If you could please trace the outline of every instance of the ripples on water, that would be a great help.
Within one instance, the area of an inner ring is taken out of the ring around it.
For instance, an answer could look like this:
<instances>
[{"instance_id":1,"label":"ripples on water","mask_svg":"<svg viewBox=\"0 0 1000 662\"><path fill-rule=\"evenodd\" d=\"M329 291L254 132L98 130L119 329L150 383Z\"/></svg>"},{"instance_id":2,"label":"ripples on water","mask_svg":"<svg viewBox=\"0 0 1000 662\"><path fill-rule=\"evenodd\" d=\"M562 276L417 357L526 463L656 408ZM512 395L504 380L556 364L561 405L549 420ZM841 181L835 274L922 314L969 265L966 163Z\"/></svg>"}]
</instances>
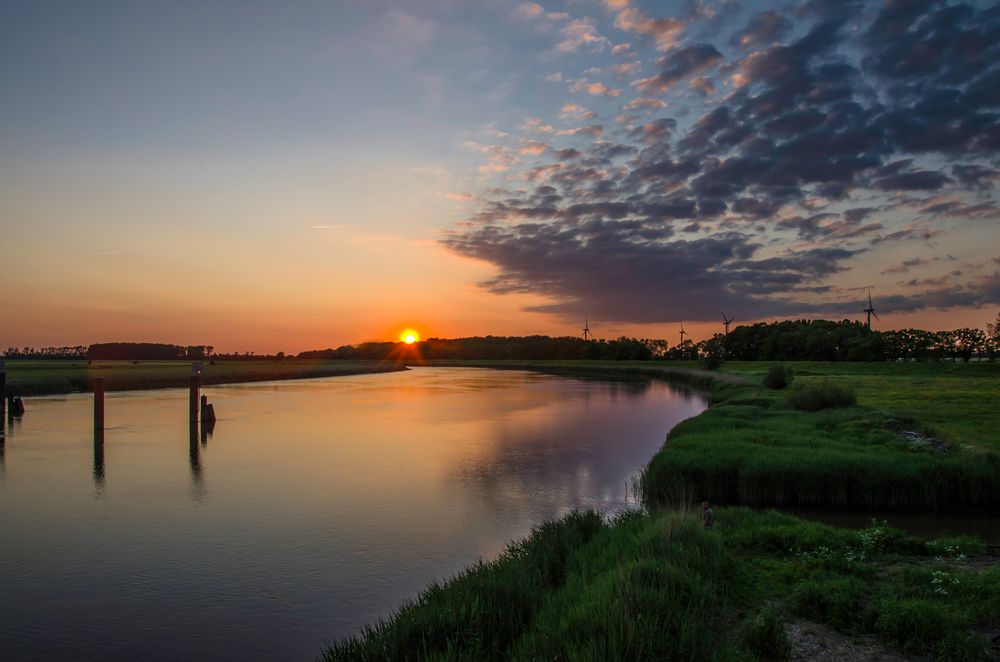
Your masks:
<instances>
[{"instance_id":1,"label":"ripples on water","mask_svg":"<svg viewBox=\"0 0 1000 662\"><path fill-rule=\"evenodd\" d=\"M581 506L609 510L627 506L625 489L676 423L705 409L703 398L658 382L580 381L533 373L451 368L422 368L402 373L207 387L220 419L211 433L188 428L186 390L109 393L103 445L92 437L92 398L88 395L30 399L26 416L10 428L0 461L0 659L289 659L313 659L325 639L338 638L383 615L435 578L445 578L478 559L494 557L509 540L526 535L532 526Z\"/></svg>"}]
</instances>

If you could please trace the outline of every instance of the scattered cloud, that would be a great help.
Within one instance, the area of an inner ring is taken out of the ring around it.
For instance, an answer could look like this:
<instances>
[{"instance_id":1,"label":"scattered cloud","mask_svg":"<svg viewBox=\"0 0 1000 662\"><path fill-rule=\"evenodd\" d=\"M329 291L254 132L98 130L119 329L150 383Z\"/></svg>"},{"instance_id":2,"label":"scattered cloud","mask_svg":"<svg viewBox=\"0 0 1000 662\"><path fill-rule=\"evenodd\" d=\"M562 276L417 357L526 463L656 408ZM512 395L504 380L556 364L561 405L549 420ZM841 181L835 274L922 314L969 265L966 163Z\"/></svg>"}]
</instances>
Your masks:
<instances>
[{"instance_id":1,"label":"scattered cloud","mask_svg":"<svg viewBox=\"0 0 1000 662\"><path fill-rule=\"evenodd\" d=\"M587 120L595 118L596 114L582 106L572 102L570 102L563 105L559 112L559 117L564 120L571 119L578 119Z\"/></svg>"},{"instance_id":2,"label":"scattered cloud","mask_svg":"<svg viewBox=\"0 0 1000 662\"><path fill-rule=\"evenodd\" d=\"M668 50L675 47L678 43L679 38L686 25L685 21L675 18L652 18L637 8L629 6L625 3L604 3L611 9L617 9L617 14L615 20L615 26L622 30L635 33L642 36L650 38L659 50Z\"/></svg>"},{"instance_id":3,"label":"scattered cloud","mask_svg":"<svg viewBox=\"0 0 1000 662\"><path fill-rule=\"evenodd\" d=\"M620 57L660 50L654 73L619 89L600 81L601 73L634 78L640 59L594 65L569 89L619 101L614 125L590 124L559 130L540 117L524 120L520 130L538 144L532 164L510 163L504 176L526 188L482 195L472 216L442 240L449 250L495 264L499 273L481 286L494 293L522 292L550 298L535 311L574 315L582 306L609 320L634 322L715 319L720 305L745 319L802 314L836 314L858 308L849 287L842 284L906 242L932 250L960 222L1000 218L996 197L1000 131L1000 11L937 0L918 3L882 3L858 0L835 11L829 3L805 2L797 12L768 8L736 23L735 3L690 2L681 16L654 17L626 0L603 0L616 27L634 37L613 47L592 19L567 19L559 32L561 52ZM881 311L1000 303L1000 277L954 268L946 274L910 279L880 299ZM882 264L883 276L923 269L938 260L924 255ZM556 111L561 120L591 120L593 112L566 102Z\"/></svg>"},{"instance_id":4,"label":"scattered cloud","mask_svg":"<svg viewBox=\"0 0 1000 662\"><path fill-rule=\"evenodd\" d=\"M575 92L584 92L591 95L610 97L617 97L622 94L622 90L610 87L600 82L589 82L585 80L577 80L569 88Z\"/></svg>"},{"instance_id":5,"label":"scattered cloud","mask_svg":"<svg viewBox=\"0 0 1000 662\"><path fill-rule=\"evenodd\" d=\"M556 52L565 54L574 52L584 45L590 52L598 52L610 46L609 40L598 33L595 20L585 17L572 20L559 29L559 34L562 39L554 48Z\"/></svg>"}]
</instances>

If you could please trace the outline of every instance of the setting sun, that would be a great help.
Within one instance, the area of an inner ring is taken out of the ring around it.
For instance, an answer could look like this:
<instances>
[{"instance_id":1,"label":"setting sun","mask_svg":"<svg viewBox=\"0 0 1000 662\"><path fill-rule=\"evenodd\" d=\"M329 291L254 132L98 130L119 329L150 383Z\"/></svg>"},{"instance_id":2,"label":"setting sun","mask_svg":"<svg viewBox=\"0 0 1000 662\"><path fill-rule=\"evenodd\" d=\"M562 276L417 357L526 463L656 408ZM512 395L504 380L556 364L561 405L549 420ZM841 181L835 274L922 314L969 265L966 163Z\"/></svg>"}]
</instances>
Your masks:
<instances>
[{"instance_id":1,"label":"setting sun","mask_svg":"<svg viewBox=\"0 0 1000 662\"><path fill-rule=\"evenodd\" d=\"M419 340L419 334L415 331L407 329L400 336L401 341L407 344L413 344Z\"/></svg>"}]
</instances>

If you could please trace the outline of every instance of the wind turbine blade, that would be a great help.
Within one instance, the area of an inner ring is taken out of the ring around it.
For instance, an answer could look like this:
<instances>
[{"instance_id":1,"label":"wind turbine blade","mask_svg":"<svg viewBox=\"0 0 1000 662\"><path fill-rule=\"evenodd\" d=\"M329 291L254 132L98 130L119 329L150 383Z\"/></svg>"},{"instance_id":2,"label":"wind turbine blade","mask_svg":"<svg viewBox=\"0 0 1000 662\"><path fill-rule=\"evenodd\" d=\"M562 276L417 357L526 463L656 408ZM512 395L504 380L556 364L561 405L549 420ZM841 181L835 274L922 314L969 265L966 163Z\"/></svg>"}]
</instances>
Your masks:
<instances>
[{"instance_id":1,"label":"wind turbine blade","mask_svg":"<svg viewBox=\"0 0 1000 662\"><path fill-rule=\"evenodd\" d=\"M872 310L872 314L876 319L880 321L880 319L877 314L874 310Z\"/></svg>"}]
</instances>

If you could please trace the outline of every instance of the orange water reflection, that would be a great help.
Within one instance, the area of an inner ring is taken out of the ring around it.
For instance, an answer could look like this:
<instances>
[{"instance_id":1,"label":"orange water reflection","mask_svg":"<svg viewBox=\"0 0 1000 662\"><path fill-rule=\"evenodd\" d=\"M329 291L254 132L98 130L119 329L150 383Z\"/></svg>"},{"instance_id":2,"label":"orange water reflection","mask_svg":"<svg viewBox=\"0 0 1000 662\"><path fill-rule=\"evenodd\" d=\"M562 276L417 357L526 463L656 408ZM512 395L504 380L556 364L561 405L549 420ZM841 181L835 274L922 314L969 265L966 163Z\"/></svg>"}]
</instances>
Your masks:
<instances>
[{"instance_id":1,"label":"orange water reflection","mask_svg":"<svg viewBox=\"0 0 1000 662\"><path fill-rule=\"evenodd\" d=\"M511 539L525 535L532 526L574 507L616 508L625 505L625 485L661 444L673 423L704 409L702 399L656 383L607 384L512 371L421 368L405 372L312 380L205 387L220 419L212 430L188 426L186 390L108 393L103 441L92 433L92 404L88 395L32 399L25 418L8 432L0 478L0 528L6 535L0 550L0 657L131 657L156 649L163 657L245 657L280 659L314 657L325 639L341 636L385 613L435 578L444 578L481 557L492 557ZM44 636L33 624L48 623Z\"/></svg>"}]
</instances>

